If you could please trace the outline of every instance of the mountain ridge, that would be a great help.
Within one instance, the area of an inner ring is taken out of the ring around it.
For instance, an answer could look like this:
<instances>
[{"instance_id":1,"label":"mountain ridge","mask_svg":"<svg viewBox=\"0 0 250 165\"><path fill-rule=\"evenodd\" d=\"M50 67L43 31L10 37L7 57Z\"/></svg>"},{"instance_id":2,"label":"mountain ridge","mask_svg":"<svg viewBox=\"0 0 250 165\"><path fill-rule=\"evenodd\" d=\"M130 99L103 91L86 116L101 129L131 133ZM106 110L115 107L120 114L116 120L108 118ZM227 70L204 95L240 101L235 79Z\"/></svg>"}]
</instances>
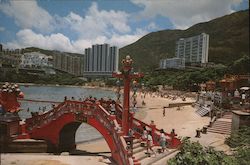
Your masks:
<instances>
[{"instance_id":1,"label":"mountain ridge","mask_svg":"<svg viewBox=\"0 0 250 165\"><path fill-rule=\"evenodd\" d=\"M167 29L149 33L139 39L135 42L120 48L119 52L121 61L126 55L130 55L134 61L134 69L141 71L148 71L156 69L158 67L160 59L165 58L170 58L175 56L175 47L176 41L180 38L184 38L193 36L198 35L204 32L208 34L210 39L209 46L209 62L220 63L228 66L236 60L241 58L245 54L249 55L249 9L230 14L220 17L214 19L206 22L202 22L194 25L189 28L184 30L176 29ZM48 55L51 55L54 50L47 50L34 47L25 48L25 52L35 50ZM81 55L83 54L64 52L74 55Z\"/></svg>"},{"instance_id":2,"label":"mountain ridge","mask_svg":"<svg viewBox=\"0 0 250 165\"><path fill-rule=\"evenodd\" d=\"M209 21L196 24L185 30L181 30L177 29L172 30L168 29L150 33L144 36L135 42L120 49L120 58L124 58L128 54L133 58L135 62L134 64L136 69L144 71L148 71L157 68L159 64L160 59L165 58L170 58L175 56L175 47L176 41L180 38L184 38L194 36L203 33L203 32L209 34L210 38L209 47L209 62L220 63L226 65L230 65L234 61L240 58L245 54L249 55L249 9L240 11L214 19Z\"/></svg>"}]
</instances>

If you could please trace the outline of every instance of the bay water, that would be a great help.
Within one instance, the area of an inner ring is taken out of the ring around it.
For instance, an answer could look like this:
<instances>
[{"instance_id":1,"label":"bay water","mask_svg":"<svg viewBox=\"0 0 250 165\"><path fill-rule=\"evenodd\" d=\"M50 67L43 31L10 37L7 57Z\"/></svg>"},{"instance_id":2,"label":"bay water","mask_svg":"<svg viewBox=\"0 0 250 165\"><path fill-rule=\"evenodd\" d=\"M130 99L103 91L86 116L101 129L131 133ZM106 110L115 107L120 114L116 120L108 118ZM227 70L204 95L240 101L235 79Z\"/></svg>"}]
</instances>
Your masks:
<instances>
[{"instance_id":1,"label":"bay water","mask_svg":"<svg viewBox=\"0 0 250 165\"><path fill-rule=\"evenodd\" d=\"M30 86L20 86L21 91L24 93L24 98L27 99L33 100L48 101L63 102L65 95L70 100L73 96L75 100L83 99L90 96L95 97L98 99L103 98L109 98L113 99L115 98L115 94L114 92L110 90L106 90L98 88L75 87L61 86L43 86L34 85ZM43 108L47 111L52 109L52 103L36 102L24 101L20 101L22 110L18 113L22 120L23 119L32 117L31 116L31 112L38 112L40 108L40 112ZM89 141L101 138L102 136L96 129L91 126L87 124L84 123L80 125L81 126L77 129L76 136L76 141L77 143Z\"/></svg>"}]
</instances>

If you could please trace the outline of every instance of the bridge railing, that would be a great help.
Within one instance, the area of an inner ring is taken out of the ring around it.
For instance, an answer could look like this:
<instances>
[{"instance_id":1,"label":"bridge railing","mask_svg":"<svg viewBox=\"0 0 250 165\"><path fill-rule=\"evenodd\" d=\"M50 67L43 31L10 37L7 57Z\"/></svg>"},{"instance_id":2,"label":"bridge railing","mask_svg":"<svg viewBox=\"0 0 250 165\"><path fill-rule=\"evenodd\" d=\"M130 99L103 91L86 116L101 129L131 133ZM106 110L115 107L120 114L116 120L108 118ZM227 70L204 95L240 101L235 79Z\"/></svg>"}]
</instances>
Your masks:
<instances>
[{"instance_id":1,"label":"bridge railing","mask_svg":"<svg viewBox=\"0 0 250 165\"><path fill-rule=\"evenodd\" d=\"M146 127L147 130L151 130L152 132L153 141L154 145L160 145L160 135L161 135L160 131L153 123L149 124L147 124L144 122L143 122L140 120L133 117L132 118L132 124L131 128L133 129L134 135L138 139L142 137L143 131L143 127ZM171 148L177 148L181 143L180 139L177 138L177 134L174 133L176 132L172 132L170 133L165 133L166 138L167 136L168 147ZM121 123L122 117L121 119L122 113L122 106L119 104L117 104L116 107L116 113L121 115L117 115L116 118L118 121L119 119Z\"/></svg>"},{"instance_id":2,"label":"bridge railing","mask_svg":"<svg viewBox=\"0 0 250 165\"><path fill-rule=\"evenodd\" d=\"M58 114L55 112L57 112L65 106L65 103L63 102L59 104L59 105L55 107L51 110L41 115L37 114L36 114L30 118L26 119L25 123L26 125L26 129L29 131L33 129L35 127L39 127L44 124L48 123L56 117L54 116Z\"/></svg>"},{"instance_id":3,"label":"bridge railing","mask_svg":"<svg viewBox=\"0 0 250 165\"><path fill-rule=\"evenodd\" d=\"M122 122L122 106L120 104L116 104L115 106L116 114L116 118L119 124L123 123Z\"/></svg>"},{"instance_id":4,"label":"bridge railing","mask_svg":"<svg viewBox=\"0 0 250 165\"><path fill-rule=\"evenodd\" d=\"M101 122L106 129L111 132L113 131L114 125L111 121L115 119L115 116L109 114L101 105L97 105L97 109L95 111L95 116L99 121L100 122Z\"/></svg>"},{"instance_id":5,"label":"bridge railing","mask_svg":"<svg viewBox=\"0 0 250 165\"><path fill-rule=\"evenodd\" d=\"M35 115L28 119L26 119L26 127L28 131L33 129L34 128L38 128L44 125L49 123L53 120L55 120L59 117L66 113L83 113L86 115L93 115L91 109L95 108L94 107L94 104L91 102L84 102L67 100L66 101L61 103L57 106L55 107L51 110L41 115Z\"/></svg>"},{"instance_id":6,"label":"bridge railing","mask_svg":"<svg viewBox=\"0 0 250 165\"><path fill-rule=\"evenodd\" d=\"M121 131L118 123L117 120L114 120L115 127L116 129L114 134L113 135L113 136L115 140L115 144L116 142L117 146L121 146L122 147L118 147L118 151L121 158L122 156L123 161L123 164L133 164L132 153L128 151L128 146L123 136L123 132Z\"/></svg>"},{"instance_id":7,"label":"bridge railing","mask_svg":"<svg viewBox=\"0 0 250 165\"><path fill-rule=\"evenodd\" d=\"M137 138L141 138L143 134L143 129L144 127L152 132L152 136L154 145L160 146L160 137L161 133L160 129L157 129L155 124L152 122L150 125L143 122L135 118L133 118L132 124L132 128L134 132L134 134ZM176 132L172 132L169 134L170 133L165 133L166 138L167 136L168 147L171 148L177 148L181 143L180 139L177 138L177 134L174 133Z\"/></svg>"},{"instance_id":8,"label":"bridge railing","mask_svg":"<svg viewBox=\"0 0 250 165\"><path fill-rule=\"evenodd\" d=\"M97 112L96 116L106 128L108 130L109 130L112 135L114 141L116 145L117 151L118 149L119 157L121 158L122 164L132 164L133 160L132 159L132 155L129 154L128 147L125 140L123 136L123 132L120 129L120 127L117 121L115 116L110 114L109 112L100 105L99 104L96 112Z\"/></svg>"}]
</instances>

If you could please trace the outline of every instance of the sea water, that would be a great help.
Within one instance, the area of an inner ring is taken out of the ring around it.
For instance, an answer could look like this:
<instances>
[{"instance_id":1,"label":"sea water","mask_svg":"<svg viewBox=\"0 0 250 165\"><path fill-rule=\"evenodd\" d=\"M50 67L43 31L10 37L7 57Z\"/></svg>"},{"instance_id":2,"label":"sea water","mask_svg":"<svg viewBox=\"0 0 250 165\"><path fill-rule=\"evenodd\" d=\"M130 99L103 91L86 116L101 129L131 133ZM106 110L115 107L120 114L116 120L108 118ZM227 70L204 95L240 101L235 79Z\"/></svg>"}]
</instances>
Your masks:
<instances>
[{"instance_id":1,"label":"sea water","mask_svg":"<svg viewBox=\"0 0 250 165\"><path fill-rule=\"evenodd\" d=\"M109 98L113 99L115 98L115 94L113 91L96 88L73 87L57 86L43 86L34 85L30 86L20 86L21 91L24 93L24 98L27 99L33 100L48 101L63 102L65 95L70 100L73 96L75 100L83 99L90 96L95 97L98 99L103 98ZM23 119L32 117L31 116L31 112L39 112L37 111L44 109L47 111L52 109L52 103L35 102L25 101L20 101L22 110L18 113L22 120ZM102 136L96 129L91 126L87 124L84 123L80 125L81 126L77 129L76 136L76 141L77 143L81 142L90 141L92 140L101 138Z\"/></svg>"}]
</instances>

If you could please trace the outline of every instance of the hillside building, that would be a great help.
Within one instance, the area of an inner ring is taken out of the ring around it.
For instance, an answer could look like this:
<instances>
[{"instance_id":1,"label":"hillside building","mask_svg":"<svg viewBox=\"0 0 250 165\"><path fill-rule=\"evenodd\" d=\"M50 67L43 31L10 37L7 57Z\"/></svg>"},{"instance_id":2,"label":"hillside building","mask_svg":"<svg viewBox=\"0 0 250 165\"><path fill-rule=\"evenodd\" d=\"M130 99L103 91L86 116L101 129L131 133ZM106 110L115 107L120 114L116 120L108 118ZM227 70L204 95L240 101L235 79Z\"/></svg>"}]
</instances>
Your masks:
<instances>
[{"instance_id":1,"label":"hillside building","mask_svg":"<svg viewBox=\"0 0 250 165\"><path fill-rule=\"evenodd\" d=\"M191 63L189 64L195 63L199 63L201 64L208 63L208 57L209 39L209 35L204 33L201 34L196 36L195 36L187 38L183 38L179 39L176 43L176 51L175 53L177 58L183 58L185 59L185 63Z\"/></svg>"},{"instance_id":2,"label":"hillside building","mask_svg":"<svg viewBox=\"0 0 250 165\"><path fill-rule=\"evenodd\" d=\"M21 60L20 67L25 68L30 68L47 67L52 65L50 64L49 63L49 59L48 61L49 57L48 56L39 52L30 52L28 53L24 53L21 58Z\"/></svg>"},{"instance_id":3,"label":"hillside building","mask_svg":"<svg viewBox=\"0 0 250 165\"><path fill-rule=\"evenodd\" d=\"M3 45L1 43L0 45L0 61L1 65L5 65L18 68L21 62L21 58L23 51L23 49L3 49Z\"/></svg>"},{"instance_id":4,"label":"hillside building","mask_svg":"<svg viewBox=\"0 0 250 165\"><path fill-rule=\"evenodd\" d=\"M58 70L63 71L76 76L83 76L83 66L84 62L83 61L83 55L72 55L64 52L54 51L53 52L53 67Z\"/></svg>"},{"instance_id":5,"label":"hillside building","mask_svg":"<svg viewBox=\"0 0 250 165\"><path fill-rule=\"evenodd\" d=\"M185 68L185 59L183 58L178 58L174 57L176 58L171 58L161 59L160 62L160 69L174 68L175 69L181 69Z\"/></svg>"},{"instance_id":6,"label":"hillside building","mask_svg":"<svg viewBox=\"0 0 250 165\"><path fill-rule=\"evenodd\" d=\"M95 44L97 45L92 45L92 48L87 48L85 49L84 62L84 76L89 77L94 77L111 76L112 74L112 72L114 72L118 71L118 67L119 51L117 47L115 46L111 46L108 44L100 44L102 45Z\"/></svg>"}]
</instances>

